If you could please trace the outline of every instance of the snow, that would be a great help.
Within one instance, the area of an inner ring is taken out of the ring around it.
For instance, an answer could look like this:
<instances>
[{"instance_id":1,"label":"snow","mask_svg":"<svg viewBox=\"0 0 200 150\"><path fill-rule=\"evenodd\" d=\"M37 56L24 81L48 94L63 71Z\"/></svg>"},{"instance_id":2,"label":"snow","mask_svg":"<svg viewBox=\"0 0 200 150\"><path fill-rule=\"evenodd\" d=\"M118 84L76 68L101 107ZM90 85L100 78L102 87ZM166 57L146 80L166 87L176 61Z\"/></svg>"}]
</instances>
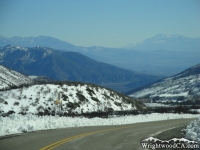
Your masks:
<instances>
[{"instance_id":1,"label":"snow","mask_svg":"<svg viewBox=\"0 0 200 150\"><path fill-rule=\"evenodd\" d=\"M32 75L33 76L27 76L31 79L35 79L39 77L40 76L36 76Z\"/></svg>"},{"instance_id":2,"label":"snow","mask_svg":"<svg viewBox=\"0 0 200 150\"><path fill-rule=\"evenodd\" d=\"M121 96L116 93L106 89L98 87L94 87L85 84L81 85L69 85L65 84L61 85L47 84L42 85L33 85L26 87L19 88L6 91L0 91L0 95L2 99L2 103L4 113L7 113L9 111L13 111L16 113L20 113L22 107L28 106L29 108L28 113L36 114L38 106L42 106L45 108L50 108L52 111L54 106L55 108L55 104L57 93L63 93L61 94L67 98L60 99L62 100L63 112L69 112L71 108L67 105L70 103L76 104L80 104L75 108L71 111L78 113L85 112L91 112L100 110L104 111L108 108L112 108L117 111L124 110L133 110L138 109L130 102L125 102ZM83 97L80 101L78 94ZM134 103L133 99L131 99Z\"/></svg>"},{"instance_id":3,"label":"snow","mask_svg":"<svg viewBox=\"0 0 200 150\"><path fill-rule=\"evenodd\" d=\"M9 88L11 86L15 86L13 85L17 86L25 84L31 84L33 81L29 78L28 77L17 72L9 69L1 65L0 66L0 89Z\"/></svg>"},{"instance_id":4,"label":"snow","mask_svg":"<svg viewBox=\"0 0 200 150\"><path fill-rule=\"evenodd\" d=\"M151 113L153 114L139 115L123 116L119 117L113 116L109 118L94 118L90 119L82 117L73 117L75 118L69 117L47 116L38 116L30 114L25 115L25 116L17 114L14 114L7 117L0 117L0 136L3 136L13 134L43 130L62 128L76 127L87 126L95 126L112 125L133 124L133 123L146 122L162 120L174 119L185 118L193 118L198 116L200 115L184 114L177 114L165 113L167 114ZM200 124L200 119L198 124L199 126Z\"/></svg>"},{"instance_id":5,"label":"snow","mask_svg":"<svg viewBox=\"0 0 200 150\"><path fill-rule=\"evenodd\" d=\"M159 103L143 103L148 107L176 107L176 105L173 105L173 106Z\"/></svg>"},{"instance_id":6,"label":"snow","mask_svg":"<svg viewBox=\"0 0 200 150\"><path fill-rule=\"evenodd\" d=\"M200 78L199 74L187 76L186 77L178 78L183 74L168 78L154 84L149 87L139 91L131 94L130 96L132 97L139 98L148 98L152 99L154 98L159 99L156 101L171 101L173 100L180 101L178 100L180 97L185 100L190 100L193 95L200 95L200 90L199 86L200 82Z\"/></svg>"},{"instance_id":7,"label":"snow","mask_svg":"<svg viewBox=\"0 0 200 150\"><path fill-rule=\"evenodd\" d=\"M186 138L197 142L200 144L200 116L198 119L193 121L188 125L187 124L186 131Z\"/></svg>"},{"instance_id":8,"label":"snow","mask_svg":"<svg viewBox=\"0 0 200 150\"><path fill-rule=\"evenodd\" d=\"M188 94L188 92L182 92L184 93L172 94L166 94L168 93L164 94L161 94L158 96L163 97L171 97L182 96L186 97Z\"/></svg>"}]
</instances>

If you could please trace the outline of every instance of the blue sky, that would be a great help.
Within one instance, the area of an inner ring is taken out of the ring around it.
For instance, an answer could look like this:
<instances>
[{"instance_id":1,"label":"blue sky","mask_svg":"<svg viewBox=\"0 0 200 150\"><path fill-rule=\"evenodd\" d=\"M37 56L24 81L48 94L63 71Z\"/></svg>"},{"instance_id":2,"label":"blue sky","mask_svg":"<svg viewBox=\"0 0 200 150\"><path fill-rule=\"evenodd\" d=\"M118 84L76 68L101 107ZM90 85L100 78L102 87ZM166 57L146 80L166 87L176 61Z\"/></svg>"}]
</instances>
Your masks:
<instances>
[{"instance_id":1,"label":"blue sky","mask_svg":"<svg viewBox=\"0 0 200 150\"><path fill-rule=\"evenodd\" d=\"M26 37L31 36L40 36L38 35L51 36L63 40L78 46L89 46L122 47L132 42L136 42L156 35L161 33L166 34L178 34L193 37L200 37L200 0L0 0L0 35L7 37L18 36Z\"/></svg>"}]
</instances>

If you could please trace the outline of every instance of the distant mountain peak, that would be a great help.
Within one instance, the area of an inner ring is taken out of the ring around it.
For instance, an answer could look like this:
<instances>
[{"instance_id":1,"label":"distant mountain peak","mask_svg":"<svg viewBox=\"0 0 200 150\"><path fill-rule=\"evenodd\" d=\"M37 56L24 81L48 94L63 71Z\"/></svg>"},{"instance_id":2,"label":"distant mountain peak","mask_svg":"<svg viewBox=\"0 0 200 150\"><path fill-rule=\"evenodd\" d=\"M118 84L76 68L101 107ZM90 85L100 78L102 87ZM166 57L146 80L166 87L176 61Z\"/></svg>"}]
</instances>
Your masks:
<instances>
[{"instance_id":1,"label":"distant mountain peak","mask_svg":"<svg viewBox=\"0 0 200 150\"><path fill-rule=\"evenodd\" d=\"M143 50L176 50L180 51L192 49L199 47L200 47L200 38L192 38L177 34L159 34L153 37L148 38L140 42L137 42L133 44L130 44L122 48L128 49Z\"/></svg>"},{"instance_id":2,"label":"distant mountain peak","mask_svg":"<svg viewBox=\"0 0 200 150\"><path fill-rule=\"evenodd\" d=\"M173 38L184 37L186 37L178 34L159 34L151 38L158 38L162 39L167 38Z\"/></svg>"}]
</instances>

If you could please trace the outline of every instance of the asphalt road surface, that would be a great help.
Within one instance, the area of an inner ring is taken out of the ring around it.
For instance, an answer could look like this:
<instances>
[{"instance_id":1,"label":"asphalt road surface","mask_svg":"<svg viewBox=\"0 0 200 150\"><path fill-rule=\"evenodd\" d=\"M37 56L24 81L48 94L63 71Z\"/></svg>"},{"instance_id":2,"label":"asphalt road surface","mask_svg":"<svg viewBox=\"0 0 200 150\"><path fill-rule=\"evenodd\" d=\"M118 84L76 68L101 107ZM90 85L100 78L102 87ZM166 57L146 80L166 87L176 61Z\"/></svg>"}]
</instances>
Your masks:
<instances>
[{"instance_id":1,"label":"asphalt road surface","mask_svg":"<svg viewBox=\"0 0 200 150\"><path fill-rule=\"evenodd\" d=\"M41 131L16 135L9 136L0 138L0 150L48 150L52 149L57 150L145 150L141 146L140 141L148 137L152 134L174 127L176 127L187 124L194 119L177 119L175 120L170 120L140 123L124 125L106 126L79 127L74 128L70 128L50 130Z\"/></svg>"}]
</instances>

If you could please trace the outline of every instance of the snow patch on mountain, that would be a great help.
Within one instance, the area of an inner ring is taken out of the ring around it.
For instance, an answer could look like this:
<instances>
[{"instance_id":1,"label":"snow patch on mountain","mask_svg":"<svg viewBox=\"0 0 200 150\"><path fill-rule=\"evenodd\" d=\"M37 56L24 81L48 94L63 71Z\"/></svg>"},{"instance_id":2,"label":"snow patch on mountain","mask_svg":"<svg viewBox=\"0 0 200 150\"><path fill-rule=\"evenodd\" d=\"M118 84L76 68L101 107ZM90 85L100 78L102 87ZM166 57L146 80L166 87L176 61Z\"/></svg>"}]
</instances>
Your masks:
<instances>
[{"instance_id":1,"label":"snow patch on mountain","mask_svg":"<svg viewBox=\"0 0 200 150\"><path fill-rule=\"evenodd\" d=\"M9 69L1 65L0 66L0 89L7 89L13 86L17 86L31 84L34 82L29 78L28 77L17 72Z\"/></svg>"},{"instance_id":2,"label":"snow patch on mountain","mask_svg":"<svg viewBox=\"0 0 200 150\"><path fill-rule=\"evenodd\" d=\"M170 79L166 79L162 82L157 83L153 84L150 88L147 88L137 92L130 95L131 97L142 98L148 98L146 97L153 99L157 97L158 98L159 96L159 100L165 101L166 100L178 100L179 97L183 97L185 99L189 99L191 96L196 95L200 95L200 87L199 89L200 81L200 76L198 75L194 75L192 76L186 77L175 80L168 78Z\"/></svg>"},{"instance_id":3,"label":"snow patch on mountain","mask_svg":"<svg viewBox=\"0 0 200 150\"><path fill-rule=\"evenodd\" d=\"M200 64L199 64L190 68L175 76L168 78L167 78L148 87L134 93L130 94L131 97L140 98L149 98L154 101L176 101L189 100L193 97L196 96L200 96L200 76L199 72Z\"/></svg>"}]
</instances>

